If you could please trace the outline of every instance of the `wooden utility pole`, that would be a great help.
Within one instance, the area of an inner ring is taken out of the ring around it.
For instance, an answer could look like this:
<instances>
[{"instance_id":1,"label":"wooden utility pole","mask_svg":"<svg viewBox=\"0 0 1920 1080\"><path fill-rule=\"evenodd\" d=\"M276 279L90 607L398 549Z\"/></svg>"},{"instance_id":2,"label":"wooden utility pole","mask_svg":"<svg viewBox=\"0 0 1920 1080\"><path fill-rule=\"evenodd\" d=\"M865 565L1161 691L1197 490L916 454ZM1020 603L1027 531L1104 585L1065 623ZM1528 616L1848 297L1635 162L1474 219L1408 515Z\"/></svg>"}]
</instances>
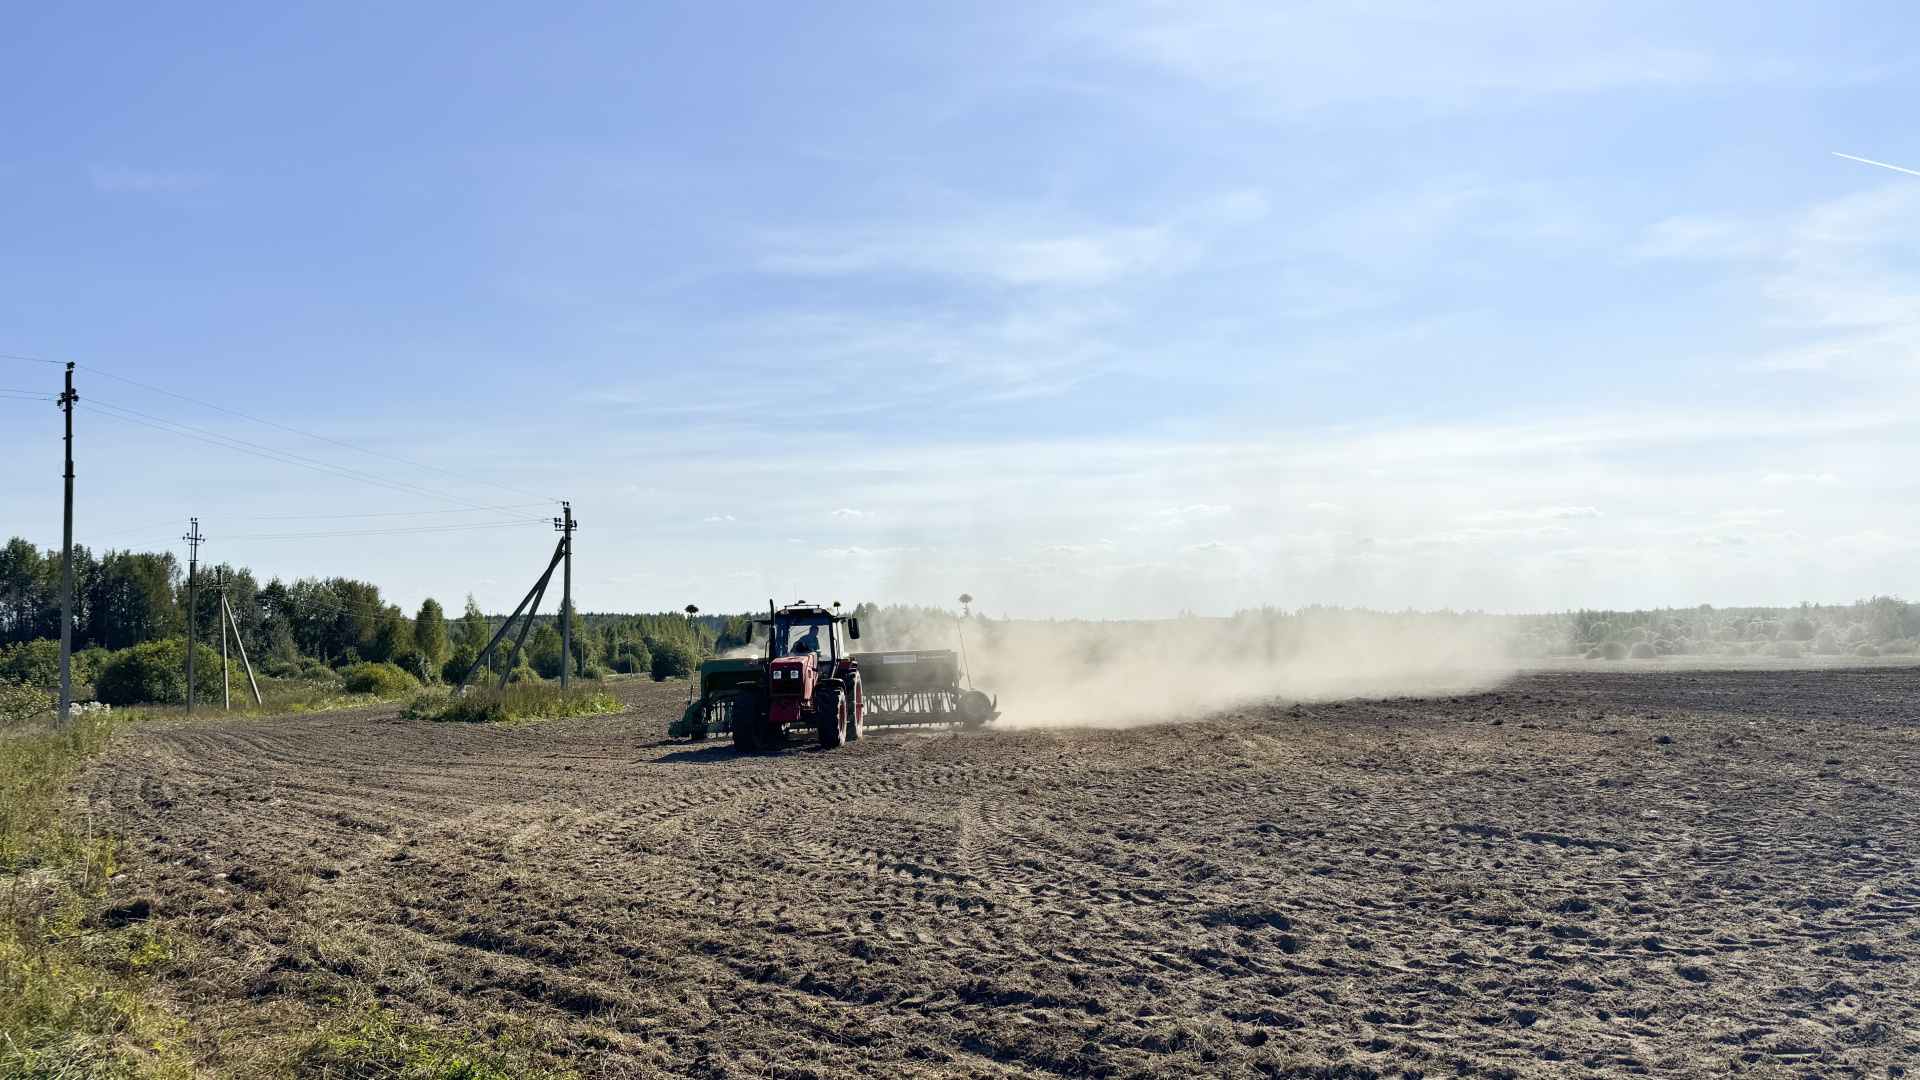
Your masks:
<instances>
[{"instance_id":1,"label":"wooden utility pole","mask_svg":"<svg viewBox=\"0 0 1920 1080\"><path fill-rule=\"evenodd\" d=\"M190 518L190 531L184 538L190 545L189 599L187 616L186 693L186 711L189 716L193 714L196 701L195 672L195 652L197 641L197 549L205 538L199 534L197 518Z\"/></svg>"},{"instance_id":2,"label":"wooden utility pole","mask_svg":"<svg viewBox=\"0 0 1920 1080\"><path fill-rule=\"evenodd\" d=\"M555 529L563 532L562 548L564 556L563 581L563 596L561 608L561 632L563 647L563 660L561 672L561 687L564 694L569 689L571 672L574 662L571 646L571 626L572 618L571 595L571 537L578 523L571 514L570 503L563 501L563 517L554 519Z\"/></svg>"},{"instance_id":3,"label":"wooden utility pole","mask_svg":"<svg viewBox=\"0 0 1920 1080\"><path fill-rule=\"evenodd\" d=\"M64 393L57 399L65 414L65 450L60 649L58 723L62 727L69 721L71 704L71 670L73 607L73 503L74 481L73 446L73 408L78 399L73 387L74 364L70 362L66 365Z\"/></svg>"}]
</instances>

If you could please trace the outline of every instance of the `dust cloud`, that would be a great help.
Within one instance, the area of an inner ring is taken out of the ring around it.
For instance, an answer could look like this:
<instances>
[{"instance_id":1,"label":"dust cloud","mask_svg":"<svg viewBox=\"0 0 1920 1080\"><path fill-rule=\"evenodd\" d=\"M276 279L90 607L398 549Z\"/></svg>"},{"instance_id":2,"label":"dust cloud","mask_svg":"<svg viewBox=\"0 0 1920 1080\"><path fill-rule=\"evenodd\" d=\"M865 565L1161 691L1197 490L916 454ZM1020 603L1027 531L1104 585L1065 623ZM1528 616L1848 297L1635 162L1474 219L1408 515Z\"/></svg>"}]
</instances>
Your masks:
<instances>
[{"instance_id":1,"label":"dust cloud","mask_svg":"<svg viewBox=\"0 0 1920 1080\"><path fill-rule=\"evenodd\" d=\"M1496 686L1514 672L1503 621L1493 616L1452 613L1391 613L1331 608L1247 611L1231 617L1128 621L1058 621L962 619L936 608L892 608L863 610L863 649L962 648L975 687L998 697L1002 727L1121 726L1189 719L1254 701L1304 701L1467 692Z\"/></svg>"}]
</instances>

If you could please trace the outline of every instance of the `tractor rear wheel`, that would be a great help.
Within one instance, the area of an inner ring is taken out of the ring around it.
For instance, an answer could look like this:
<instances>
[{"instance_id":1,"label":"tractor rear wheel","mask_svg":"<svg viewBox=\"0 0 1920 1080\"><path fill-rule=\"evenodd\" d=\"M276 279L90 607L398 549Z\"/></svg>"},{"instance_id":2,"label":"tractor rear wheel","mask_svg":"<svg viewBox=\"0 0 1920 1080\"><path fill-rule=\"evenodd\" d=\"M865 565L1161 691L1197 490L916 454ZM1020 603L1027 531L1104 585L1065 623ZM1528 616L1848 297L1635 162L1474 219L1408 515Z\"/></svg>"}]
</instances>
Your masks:
<instances>
[{"instance_id":1,"label":"tractor rear wheel","mask_svg":"<svg viewBox=\"0 0 1920 1080\"><path fill-rule=\"evenodd\" d=\"M845 739L846 723L844 699L839 689L823 689L816 694L816 710L819 744L824 749L834 749L842 745Z\"/></svg>"}]
</instances>

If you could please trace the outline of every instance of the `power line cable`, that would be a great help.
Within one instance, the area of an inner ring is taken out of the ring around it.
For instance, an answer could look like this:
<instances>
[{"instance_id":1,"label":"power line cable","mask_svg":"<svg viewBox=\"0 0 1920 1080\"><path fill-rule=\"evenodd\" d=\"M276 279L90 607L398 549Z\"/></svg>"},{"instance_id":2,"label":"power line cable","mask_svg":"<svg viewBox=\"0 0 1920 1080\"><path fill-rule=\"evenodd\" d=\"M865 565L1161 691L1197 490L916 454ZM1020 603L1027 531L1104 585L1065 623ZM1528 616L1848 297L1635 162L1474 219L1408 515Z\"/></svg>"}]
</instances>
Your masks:
<instances>
[{"instance_id":1,"label":"power line cable","mask_svg":"<svg viewBox=\"0 0 1920 1080\"><path fill-rule=\"evenodd\" d=\"M527 527L545 523L534 521L510 521L380 529L248 534L223 534L218 538L223 541L382 535L457 531L510 527Z\"/></svg>"},{"instance_id":2,"label":"power line cable","mask_svg":"<svg viewBox=\"0 0 1920 1080\"><path fill-rule=\"evenodd\" d=\"M142 532L165 527L173 527L185 523L188 519L177 519L172 521L155 524L150 526L133 528L92 535L75 539L76 543L137 532Z\"/></svg>"},{"instance_id":3,"label":"power line cable","mask_svg":"<svg viewBox=\"0 0 1920 1080\"><path fill-rule=\"evenodd\" d=\"M365 473L197 428L94 399L91 403L80 403L77 407L127 422L164 431L187 438L345 479L352 479L412 495L421 495L449 502L467 503L471 508L506 512L503 507ZM531 521L545 520L524 514Z\"/></svg>"},{"instance_id":4,"label":"power line cable","mask_svg":"<svg viewBox=\"0 0 1920 1080\"><path fill-rule=\"evenodd\" d=\"M507 510L522 509L532 506L542 506L546 503L516 504L496 508L490 507L439 509L434 510L353 514L317 515L237 516L207 517L203 521L254 521L277 520L326 520L356 518L385 517L484 512L492 509Z\"/></svg>"},{"instance_id":5,"label":"power line cable","mask_svg":"<svg viewBox=\"0 0 1920 1080\"><path fill-rule=\"evenodd\" d=\"M76 363L77 368L137 387L241 418L363 453L475 483L510 491L540 499L547 503L560 501L552 496L500 484L392 455L285 425L129 379L89 365ZM62 361L10 354L0 354L0 358L57 365Z\"/></svg>"},{"instance_id":6,"label":"power line cable","mask_svg":"<svg viewBox=\"0 0 1920 1080\"><path fill-rule=\"evenodd\" d=\"M547 495L496 483L425 464L297 429L287 425L257 417L119 376L85 364L76 364L78 368L118 381L241 418L363 453L475 483L510 491L551 502L560 501Z\"/></svg>"},{"instance_id":7,"label":"power line cable","mask_svg":"<svg viewBox=\"0 0 1920 1080\"><path fill-rule=\"evenodd\" d=\"M140 417L175 428L191 431L228 444L235 444L230 448L250 447L293 464L304 462L307 466L331 470L336 474L378 483L417 494L423 494L451 501L464 502L474 507L495 510L503 508L481 501L437 491L404 481L383 477L230 436L144 413L107 402L95 400L94 404L103 408Z\"/></svg>"}]
</instances>

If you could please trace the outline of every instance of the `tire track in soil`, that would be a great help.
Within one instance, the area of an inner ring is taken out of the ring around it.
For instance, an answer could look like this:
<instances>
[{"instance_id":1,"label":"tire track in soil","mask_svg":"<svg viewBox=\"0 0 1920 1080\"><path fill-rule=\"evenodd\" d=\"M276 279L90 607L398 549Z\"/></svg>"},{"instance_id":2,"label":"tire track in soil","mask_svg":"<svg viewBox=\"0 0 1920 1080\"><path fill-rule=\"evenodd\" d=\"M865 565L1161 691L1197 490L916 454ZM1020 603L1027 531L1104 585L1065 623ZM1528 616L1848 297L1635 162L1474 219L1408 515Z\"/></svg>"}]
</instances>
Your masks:
<instances>
[{"instance_id":1,"label":"tire track in soil","mask_svg":"<svg viewBox=\"0 0 1920 1080\"><path fill-rule=\"evenodd\" d=\"M169 989L202 1024L266 1034L346 986L425 1019L488 1030L504 1017L534 1018L585 1076L1270 1076L1879 1075L1920 1057L1920 882L1914 859L1920 670L1535 673L1498 692L1457 698L1263 706L1158 729L881 734L827 754L810 747L739 759L723 747L661 741L685 684L624 684L625 714L505 728L403 724L382 710L131 729L87 779L90 807L117 819L130 849L116 899L147 898L158 926L195 944Z\"/></svg>"}]
</instances>

